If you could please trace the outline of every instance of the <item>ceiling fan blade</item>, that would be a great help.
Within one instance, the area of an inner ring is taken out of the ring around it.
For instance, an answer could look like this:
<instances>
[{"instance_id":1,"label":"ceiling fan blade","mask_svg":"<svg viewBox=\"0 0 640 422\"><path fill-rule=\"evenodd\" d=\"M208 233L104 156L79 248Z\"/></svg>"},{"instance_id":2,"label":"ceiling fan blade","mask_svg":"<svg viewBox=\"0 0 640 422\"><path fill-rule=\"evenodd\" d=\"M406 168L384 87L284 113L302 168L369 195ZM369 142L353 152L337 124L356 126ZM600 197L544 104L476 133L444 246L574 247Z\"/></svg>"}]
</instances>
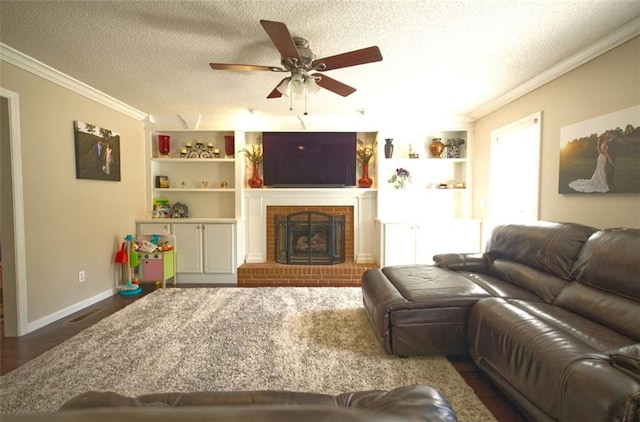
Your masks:
<instances>
[{"instance_id":1,"label":"ceiling fan blade","mask_svg":"<svg viewBox=\"0 0 640 422\"><path fill-rule=\"evenodd\" d=\"M319 64L323 63L326 67L317 69L320 71L324 71L369 63L383 60L382 56L378 47L375 46L362 49L336 55L315 60L312 63L312 68Z\"/></svg>"},{"instance_id":2,"label":"ceiling fan blade","mask_svg":"<svg viewBox=\"0 0 640 422\"><path fill-rule=\"evenodd\" d=\"M344 97L349 95L356 91L356 89L336 80L325 75L316 73L317 74L310 75L316 78L316 84L322 87Z\"/></svg>"},{"instance_id":3,"label":"ceiling fan blade","mask_svg":"<svg viewBox=\"0 0 640 422\"><path fill-rule=\"evenodd\" d=\"M288 79L289 78L283 78L270 93L267 97L267 99L276 98L278 98L282 96L282 94L278 89L278 88L284 81Z\"/></svg>"},{"instance_id":4,"label":"ceiling fan blade","mask_svg":"<svg viewBox=\"0 0 640 422\"><path fill-rule=\"evenodd\" d=\"M277 67L256 65L234 64L209 63L210 67L215 70L222 70L245 71L282 71L285 70Z\"/></svg>"},{"instance_id":5,"label":"ceiling fan blade","mask_svg":"<svg viewBox=\"0 0 640 422\"><path fill-rule=\"evenodd\" d=\"M260 20L261 24L271 39L273 43L280 53L282 58L295 58L301 64L302 60L291 35L287 27L284 23L265 20Z\"/></svg>"}]
</instances>

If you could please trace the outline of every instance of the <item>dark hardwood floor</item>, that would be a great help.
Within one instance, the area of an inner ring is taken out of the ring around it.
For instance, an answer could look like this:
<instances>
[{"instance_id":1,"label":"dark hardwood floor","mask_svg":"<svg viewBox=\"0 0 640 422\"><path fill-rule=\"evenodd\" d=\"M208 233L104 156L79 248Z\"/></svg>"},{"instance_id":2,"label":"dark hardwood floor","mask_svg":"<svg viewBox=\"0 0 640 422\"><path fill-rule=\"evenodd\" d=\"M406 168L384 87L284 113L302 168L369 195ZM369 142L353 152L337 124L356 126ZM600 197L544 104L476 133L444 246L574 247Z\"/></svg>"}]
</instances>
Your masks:
<instances>
[{"instance_id":1,"label":"dark hardwood floor","mask_svg":"<svg viewBox=\"0 0 640 422\"><path fill-rule=\"evenodd\" d=\"M47 326L21 337L4 337L3 331L0 340L0 376L5 374L70 338L84 329L96 323L105 317L121 309L155 289L154 285L143 284L143 291L141 295L134 297L113 296ZM513 422L526 421L522 415L487 378L478 368L470 358L458 357L450 357L449 360L485 405L494 415L499 422ZM182 287L204 287L195 285L181 286Z\"/></svg>"}]
</instances>

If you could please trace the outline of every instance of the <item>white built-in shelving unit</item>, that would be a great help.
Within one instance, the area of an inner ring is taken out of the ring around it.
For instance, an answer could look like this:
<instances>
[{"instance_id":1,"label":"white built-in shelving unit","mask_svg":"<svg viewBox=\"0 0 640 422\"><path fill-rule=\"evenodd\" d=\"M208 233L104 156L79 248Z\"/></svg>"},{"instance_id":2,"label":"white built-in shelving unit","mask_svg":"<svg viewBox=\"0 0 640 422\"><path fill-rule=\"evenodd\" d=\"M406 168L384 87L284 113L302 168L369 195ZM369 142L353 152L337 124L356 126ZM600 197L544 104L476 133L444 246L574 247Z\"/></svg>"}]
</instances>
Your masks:
<instances>
[{"instance_id":1,"label":"white built-in shelving unit","mask_svg":"<svg viewBox=\"0 0 640 422\"><path fill-rule=\"evenodd\" d=\"M471 130L433 131L425 139L411 140L394 139L394 150L392 158L385 158L384 152L385 138L394 138L381 133L378 138L378 157L376 169L378 176L378 205L377 234L378 248L377 261L381 266L408 264L432 264L433 254L445 252L475 251L480 249L480 222L471 218L471 190L472 186L470 154L473 142ZM445 145L455 138L464 140L459 157L449 159L447 149L437 158L430 153L429 147L435 138L440 138ZM387 181L400 168L408 170L412 180L405 189L396 189ZM410 158L410 153L417 154Z\"/></svg>"},{"instance_id":2,"label":"white built-in shelving unit","mask_svg":"<svg viewBox=\"0 0 640 422\"><path fill-rule=\"evenodd\" d=\"M177 275L179 283L205 283L236 284L237 268L244 262L255 262L264 246L255 240L263 238L263 205L255 206L256 198L263 196L248 187L247 180L251 173L251 165L239 151L247 145L255 144L263 132L257 131L177 129L169 125L167 131L154 127L146 132L147 215L136 220L138 233L169 232L176 236ZM471 130L435 131L420 139L394 139L394 153L392 158L384 158L384 138L395 138L379 131L357 132L358 139L378 143L378 154L369 165L369 175L375 180L371 189L346 188L365 193L366 201L356 194L356 204L363 203L359 229L368 233L359 233L362 262L377 262L380 266L410 263L430 263L431 255L444 251L479 249L480 223L471 219L471 163L469 159L473 143ZM182 202L188 206L189 218L152 218L152 201L158 197L167 198L170 203ZM433 138L441 138L445 144L451 139L464 139L460 158L448 158L446 149L440 158L432 157L428 148ZM298 197L300 204L307 205L316 192L307 190L283 190L267 188L263 190L268 199L285 195L287 203L295 204ZM181 158L181 149L197 142L219 149L220 158ZM412 183L404 190L394 189L387 181L396 169L401 167L411 171ZM158 135L170 135L171 151L167 158L158 153ZM225 137L234 136L234 156L225 155ZM156 176L166 176L169 180L169 188L157 187ZM409 158L410 145L419 158ZM361 177L362 166L358 165L357 179ZM335 197L343 197L343 192L336 192ZM327 192L322 190L324 204Z\"/></svg>"}]
</instances>

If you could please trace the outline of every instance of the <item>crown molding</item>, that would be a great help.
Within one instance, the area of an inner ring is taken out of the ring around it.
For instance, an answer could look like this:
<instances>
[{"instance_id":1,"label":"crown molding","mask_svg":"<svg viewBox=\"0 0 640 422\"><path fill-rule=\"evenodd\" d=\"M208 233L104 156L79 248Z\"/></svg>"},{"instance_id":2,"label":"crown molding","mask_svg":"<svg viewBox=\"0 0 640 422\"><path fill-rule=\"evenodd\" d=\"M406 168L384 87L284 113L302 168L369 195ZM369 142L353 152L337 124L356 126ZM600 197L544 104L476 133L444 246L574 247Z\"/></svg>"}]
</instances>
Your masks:
<instances>
[{"instance_id":1,"label":"crown molding","mask_svg":"<svg viewBox=\"0 0 640 422\"><path fill-rule=\"evenodd\" d=\"M640 17L638 17L622 26L604 38L585 49L571 56L503 95L485 104L469 113L470 120L474 121L502 107L578 67L639 35L640 35Z\"/></svg>"},{"instance_id":2,"label":"crown molding","mask_svg":"<svg viewBox=\"0 0 640 422\"><path fill-rule=\"evenodd\" d=\"M145 119L147 114L128 105L108 95L53 68L0 42L0 59L23 69L52 82L106 106L135 119L141 121Z\"/></svg>"}]
</instances>

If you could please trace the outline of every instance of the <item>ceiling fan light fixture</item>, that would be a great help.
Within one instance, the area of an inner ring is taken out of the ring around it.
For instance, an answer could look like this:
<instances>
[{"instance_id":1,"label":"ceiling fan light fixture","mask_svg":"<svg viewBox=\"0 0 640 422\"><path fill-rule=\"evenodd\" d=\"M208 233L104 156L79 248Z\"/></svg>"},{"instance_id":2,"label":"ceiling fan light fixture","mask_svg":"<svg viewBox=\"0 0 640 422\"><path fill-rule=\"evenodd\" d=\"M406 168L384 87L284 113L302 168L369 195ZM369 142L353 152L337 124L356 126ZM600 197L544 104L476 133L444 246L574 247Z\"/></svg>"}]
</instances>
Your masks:
<instances>
[{"instance_id":1,"label":"ceiling fan light fixture","mask_svg":"<svg viewBox=\"0 0 640 422\"><path fill-rule=\"evenodd\" d=\"M294 73L290 79L289 84L289 89L291 93L296 94L300 94L304 93L305 89L305 81L304 76L300 73Z\"/></svg>"},{"instance_id":2,"label":"ceiling fan light fixture","mask_svg":"<svg viewBox=\"0 0 640 422\"><path fill-rule=\"evenodd\" d=\"M289 96L290 91L289 90L289 83L291 79L291 77L283 79L283 80L278 86L276 89L283 95L285 96Z\"/></svg>"},{"instance_id":3,"label":"ceiling fan light fixture","mask_svg":"<svg viewBox=\"0 0 640 422\"><path fill-rule=\"evenodd\" d=\"M305 90L310 94L316 94L320 91L321 87L316 83L316 79L313 77L307 77L305 81Z\"/></svg>"}]
</instances>

